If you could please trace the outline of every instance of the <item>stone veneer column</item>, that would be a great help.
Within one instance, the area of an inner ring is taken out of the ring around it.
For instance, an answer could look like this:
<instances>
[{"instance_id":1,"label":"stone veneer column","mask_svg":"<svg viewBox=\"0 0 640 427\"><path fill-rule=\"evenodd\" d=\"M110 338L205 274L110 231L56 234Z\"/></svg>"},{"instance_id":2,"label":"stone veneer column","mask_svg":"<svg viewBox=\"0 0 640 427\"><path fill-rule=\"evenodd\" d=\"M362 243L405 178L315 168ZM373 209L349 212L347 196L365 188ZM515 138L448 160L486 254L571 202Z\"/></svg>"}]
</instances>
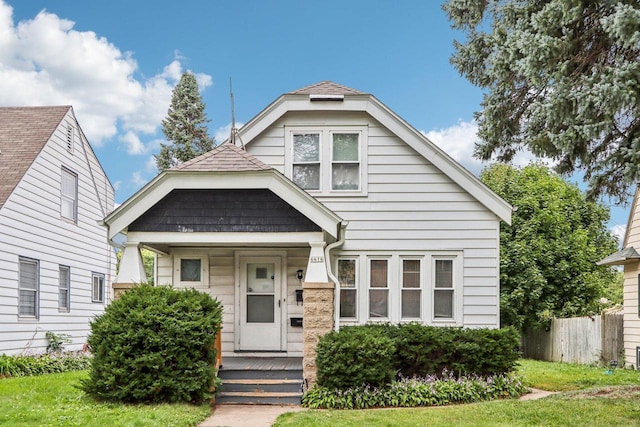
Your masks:
<instances>
[{"instance_id":1,"label":"stone veneer column","mask_svg":"<svg viewBox=\"0 0 640 427\"><path fill-rule=\"evenodd\" d=\"M316 349L319 337L333 330L334 322L334 291L335 285L330 282L304 282L303 288L303 374L307 387L311 387L316 381L317 376L316 357Z\"/></svg>"},{"instance_id":2,"label":"stone veneer column","mask_svg":"<svg viewBox=\"0 0 640 427\"><path fill-rule=\"evenodd\" d=\"M113 294L113 298L114 300L120 297L123 293L132 288L135 284L131 283L113 283L112 286L114 292Z\"/></svg>"}]
</instances>

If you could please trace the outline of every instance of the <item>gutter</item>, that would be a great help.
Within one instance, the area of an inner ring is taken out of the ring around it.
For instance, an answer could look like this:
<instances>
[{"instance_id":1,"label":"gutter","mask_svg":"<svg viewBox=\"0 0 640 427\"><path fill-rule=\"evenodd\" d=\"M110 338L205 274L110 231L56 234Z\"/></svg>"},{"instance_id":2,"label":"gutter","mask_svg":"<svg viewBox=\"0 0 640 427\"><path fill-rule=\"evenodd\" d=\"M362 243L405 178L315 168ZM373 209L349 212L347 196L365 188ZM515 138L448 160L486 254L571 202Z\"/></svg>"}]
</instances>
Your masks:
<instances>
[{"instance_id":1,"label":"gutter","mask_svg":"<svg viewBox=\"0 0 640 427\"><path fill-rule=\"evenodd\" d=\"M338 279L332 271L332 265L330 255L331 250L332 250L343 245L345 241L345 231L349 221L341 221L338 233L339 240L325 247L325 261L327 273L330 280L335 284L334 297L334 330L339 330L339 322L340 284Z\"/></svg>"}]
</instances>

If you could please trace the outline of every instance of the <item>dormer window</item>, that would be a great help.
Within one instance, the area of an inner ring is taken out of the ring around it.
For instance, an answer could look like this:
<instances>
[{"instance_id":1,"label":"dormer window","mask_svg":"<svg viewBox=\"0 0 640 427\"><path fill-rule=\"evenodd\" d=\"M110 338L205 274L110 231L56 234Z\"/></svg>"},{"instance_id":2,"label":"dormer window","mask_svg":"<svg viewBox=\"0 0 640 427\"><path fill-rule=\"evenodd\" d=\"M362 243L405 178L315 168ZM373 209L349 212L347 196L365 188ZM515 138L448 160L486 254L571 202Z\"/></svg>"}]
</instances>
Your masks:
<instances>
[{"instance_id":1,"label":"dormer window","mask_svg":"<svg viewBox=\"0 0 640 427\"><path fill-rule=\"evenodd\" d=\"M293 156L292 179L300 188L307 190L320 190L320 133L295 133L293 136Z\"/></svg>"}]
</instances>

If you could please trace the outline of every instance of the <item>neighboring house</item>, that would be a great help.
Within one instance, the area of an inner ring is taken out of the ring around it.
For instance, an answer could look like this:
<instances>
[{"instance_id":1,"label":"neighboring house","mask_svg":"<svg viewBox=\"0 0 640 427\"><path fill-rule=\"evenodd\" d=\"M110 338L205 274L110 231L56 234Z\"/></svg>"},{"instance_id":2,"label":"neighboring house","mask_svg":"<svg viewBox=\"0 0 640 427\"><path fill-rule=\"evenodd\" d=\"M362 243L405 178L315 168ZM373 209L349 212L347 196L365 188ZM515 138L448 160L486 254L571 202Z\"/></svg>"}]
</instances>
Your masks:
<instances>
[{"instance_id":1,"label":"neighboring house","mask_svg":"<svg viewBox=\"0 0 640 427\"><path fill-rule=\"evenodd\" d=\"M145 279L139 249L145 246L157 254L155 283L197 288L220 299L224 306L222 337L223 356L304 356L305 378L313 382L315 347L318 336L340 326L376 322L418 322L440 326L499 327L499 221L510 221L511 207L434 144L371 95L330 82L323 82L280 96L239 130L235 145L228 142L203 155L162 173L105 218L110 240L120 232L127 236L119 275L114 285L117 292Z\"/></svg>"},{"instance_id":2,"label":"neighboring house","mask_svg":"<svg viewBox=\"0 0 640 427\"><path fill-rule=\"evenodd\" d=\"M640 256L638 252L640 248L640 186L636 191L631 208L626 231L621 250L598 262L597 265L621 265L624 269L623 294L623 323L624 357L625 364L640 370Z\"/></svg>"},{"instance_id":3,"label":"neighboring house","mask_svg":"<svg viewBox=\"0 0 640 427\"><path fill-rule=\"evenodd\" d=\"M114 191L81 129L70 106L30 107L0 108L0 354L43 353L47 347L46 331L69 335L72 342L66 345L66 349L81 349L87 338L90 320L102 312L110 297L111 281L116 269L114 253L108 242L106 229L98 222L114 208Z\"/></svg>"}]
</instances>

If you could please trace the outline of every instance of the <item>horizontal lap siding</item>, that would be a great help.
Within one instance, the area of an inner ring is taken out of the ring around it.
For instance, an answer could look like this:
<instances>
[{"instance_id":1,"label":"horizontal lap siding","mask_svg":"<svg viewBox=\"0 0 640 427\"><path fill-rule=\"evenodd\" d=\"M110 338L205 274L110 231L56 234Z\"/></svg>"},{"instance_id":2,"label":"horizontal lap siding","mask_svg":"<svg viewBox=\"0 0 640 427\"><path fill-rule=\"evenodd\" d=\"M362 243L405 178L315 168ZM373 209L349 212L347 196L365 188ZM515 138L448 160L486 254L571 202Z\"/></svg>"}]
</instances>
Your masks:
<instances>
[{"instance_id":1,"label":"horizontal lap siding","mask_svg":"<svg viewBox=\"0 0 640 427\"><path fill-rule=\"evenodd\" d=\"M47 344L44 335L46 331L70 334L73 342L66 348L79 350L85 342L89 329L89 321L104 310L105 304L91 303L91 273L105 274L105 293L108 298L112 276L115 270L115 257L106 237L106 230L97 223L113 206L113 191L92 150L80 136L73 117L69 114L44 148L0 211L0 353L43 352ZM38 320L18 318L18 257L27 257L39 260L40 316ZM62 165L78 174L78 220L75 224L60 218L60 176ZM70 312L58 312L58 283L59 265L69 266L71 270ZM75 131L73 155L66 151L66 124L74 124Z\"/></svg>"},{"instance_id":2,"label":"horizontal lap siding","mask_svg":"<svg viewBox=\"0 0 640 427\"><path fill-rule=\"evenodd\" d=\"M636 347L640 346L640 323L638 293L638 274L640 274L640 263L636 262L624 266L624 324L623 329L625 353L625 359L627 364L637 366L640 362L637 358L636 351ZM636 200L633 205L634 211L630 221L628 233L627 247L633 247L640 252L640 201Z\"/></svg>"},{"instance_id":3,"label":"horizontal lap siding","mask_svg":"<svg viewBox=\"0 0 640 427\"><path fill-rule=\"evenodd\" d=\"M312 116L302 113L289 113L248 145L249 152L267 163L284 165L284 126L304 126L357 125L368 124L367 167L368 194L364 197L317 197L322 203L349 223L346 233L346 241L341 250L348 251L371 251L392 253L402 251L464 251L463 271L464 281L464 322L466 326L494 327L499 325L498 301L499 241L499 221L496 216L432 164L377 122L360 113L316 113ZM277 150L278 140L282 150Z\"/></svg>"}]
</instances>

